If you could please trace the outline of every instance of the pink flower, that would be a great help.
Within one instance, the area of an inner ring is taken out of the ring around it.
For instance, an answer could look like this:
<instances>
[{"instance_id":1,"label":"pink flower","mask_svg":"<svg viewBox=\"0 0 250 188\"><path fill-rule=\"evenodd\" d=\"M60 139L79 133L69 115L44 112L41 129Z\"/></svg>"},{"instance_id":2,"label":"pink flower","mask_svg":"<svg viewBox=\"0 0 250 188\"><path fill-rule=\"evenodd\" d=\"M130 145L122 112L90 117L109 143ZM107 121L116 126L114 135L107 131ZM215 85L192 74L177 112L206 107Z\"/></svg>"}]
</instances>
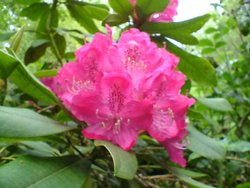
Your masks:
<instances>
[{"instance_id":1,"label":"pink flower","mask_svg":"<svg viewBox=\"0 0 250 188\"><path fill-rule=\"evenodd\" d=\"M176 56L168 52L162 48L158 48L156 44L151 41L149 35L136 29L131 29L123 33L117 43L112 41L112 32L109 28L109 34L106 35L97 33L91 43L86 44L76 51L76 62L71 62L64 65L54 79L52 89L62 101L68 110L80 121L84 121L89 125L82 132L85 137L91 139L97 139L110 141L119 146L125 150L129 150L135 145L139 134L146 131L150 135L162 144L168 152L171 160L185 167L185 162L181 146L181 142L186 133L186 126L185 117L187 109L194 103L194 100L180 94L180 90L185 82L185 77L182 73L175 70L179 60Z\"/></svg>"},{"instance_id":2,"label":"pink flower","mask_svg":"<svg viewBox=\"0 0 250 188\"><path fill-rule=\"evenodd\" d=\"M164 10L163 12L156 13L152 14L149 18L148 21L153 22L173 22L173 17L177 15L177 9L176 11L178 4L178 0L170 0L169 4L167 6ZM136 4L136 0L130 0L131 3L134 7Z\"/></svg>"}]
</instances>

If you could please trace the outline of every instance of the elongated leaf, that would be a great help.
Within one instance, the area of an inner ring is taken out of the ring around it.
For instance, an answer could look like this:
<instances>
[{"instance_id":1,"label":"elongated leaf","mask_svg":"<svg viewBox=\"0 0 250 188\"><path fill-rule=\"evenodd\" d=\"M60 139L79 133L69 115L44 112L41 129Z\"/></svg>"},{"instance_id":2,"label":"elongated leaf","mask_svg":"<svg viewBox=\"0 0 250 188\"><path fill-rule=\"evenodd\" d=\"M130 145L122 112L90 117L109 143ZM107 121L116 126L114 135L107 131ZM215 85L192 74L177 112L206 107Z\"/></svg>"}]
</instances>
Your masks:
<instances>
[{"instance_id":1,"label":"elongated leaf","mask_svg":"<svg viewBox=\"0 0 250 188\"><path fill-rule=\"evenodd\" d=\"M68 187L80 188L85 182L88 176L90 168L90 163L85 160L75 156L69 157L46 157L42 158L36 157L25 156L17 159L16 160L5 165L0 168L0 182L1 188L40 188L44 187L53 188L51 187L70 188Z\"/></svg>"},{"instance_id":2,"label":"elongated leaf","mask_svg":"<svg viewBox=\"0 0 250 188\"><path fill-rule=\"evenodd\" d=\"M189 143L187 147L194 152L200 154L200 155L211 159L215 159L220 160L224 159L226 150L225 149L220 142L205 135L201 133L196 129L193 127L189 125L188 128L188 133Z\"/></svg>"},{"instance_id":3,"label":"elongated leaf","mask_svg":"<svg viewBox=\"0 0 250 188\"><path fill-rule=\"evenodd\" d=\"M49 77L53 77L57 75L58 70L52 69L48 70L44 70L38 71L35 73L33 74L38 78Z\"/></svg>"},{"instance_id":4,"label":"elongated leaf","mask_svg":"<svg viewBox=\"0 0 250 188\"><path fill-rule=\"evenodd\" d=\"M129 0L118 0L120 1L114 0L109 0L109 3L112 8L113 8L116 13L123 15L131 15L133 12L133 7Z\"/></svg>"},{"instance_id":5,"label":"elongated leaf","mask_svg":"<svg viewBox=\"0 0 250 188\"><path fill-rule=\"evenodd\" d=\"M23 16L29 18L29 19L34 21L39 19L44 13L45 11L49 9L49 4L45 3L36 3L32 4L28 7L23 9L20 14L20 16Z\"/></svg>"},{"instance_id":6,"label":"elongated leaf","mask_svg":"<svg viewBox=\"0 0 250 188\"><path fill-rule=\"evenodd\" d=\"M144 19L151 15L153 13L158 12L162 12L167 6L169 2L169 0L153 0L155 1L149 0L137 0L136 3L136 12L138 17L142 19Z\"/></svg>"},{"instance_id":7,"label":"elongated leaf","mask_svg":"<svg viewBox=\"0 0 250 188\"><path fill-rule=\"evenodd\" d=\"M25 53L25 57L24 60L25 64L28 64L36 61L45 54L46 50L46 49L49 45L49 41L44 39L37 39L33 41L31 45Z\"/></svg>"},{"instance_id":8,"label":"elongated leaf","mask_svg":"<svg viewBox=\"0 0 250 188\"><path fill-rule=\"evenodd\" d=\"M110 26L116 26L126 22L130 20L129 19L127 16L125 16L118 14L113 14L109 15L103 22L103 25L108 24Z\"/></svg>"},{"instance_id":9,"label":"elongated leaf","mask_svg":"<svg viewBox=\"0 0 250 188\"><path fill-rule=\"evenodd\" d=\"M181 175L177 175L178 178L183 181L190 185L191 185L197 188L215 188L215 187L207 185L203 183L197 181L187 176Z\"/></svg>"},{"instance_id":10,"label":"elongated leaf","mask_svg":"<svg viewBox=\"0 0 250 188\"><path fill-rule=\"evenodd\" d=\"M136 156L133 154L125 151L120 148L121 147L116 146L109 142L98 140L96 140L95 143L96 146L104 146L110 153L113 159L114 165L114 175L125 179L133 179L138 167Z\"/></svg>"},{"instance_id":11,"label":"elongated leaf","mask_svg":"<svg viewBox=\"0 0 250 188\"><path fill-rule=\"evenodd\" d=\"M227 151L240 152L246 152L250 151L250 142L245 141L241 140L239 140L235 142L229 144L227 149L229 150Z\"/></svg>"},{"instance_id":12,"label":"elongated leaf","mask_svg":"<svg viewBox=\"0 0 250 188\"><path fill-rule=\"evenodd\" d=\"M179 175L183 175L193 178L199 178L208 176L207 174L196 172L184 169L183 168L171 167L170 170L175 174Z\"/></svg>"},{"instance_id":13,"label":"elongated leaf","mask_svg":"<svg viewBox=\"0 0 250 188\"><path fill-rule=\"evenodd\" d=\"M6 79L15 69L18 65L19 64L17 60L12 56L11 56L2 50L0 50L0 78L2 79Z\"/></svg>"},{"instance_id":14,"label":"elongated leaf","mask_svg":"<svg viewBox=\"0 0 250 188\"><path fill-rule=\"evenodd\" d=\"M15 35L12 40L10 48L15 52L16 52L19 46L24 33L24 25Z\"/></svg>"},{"instance_id":15,"label":"elongated leaf","mask_svg":"<svg viewBox=\"0 0 250 188\"><path fill-rule=\"evenodd\" d=\"M206 85L214 86L217 84L217 80L214 68L213 67L210 62L205 59L202 58L191 54L186 52L168 41L167 42L167 49L172 52L174 53L181 58L178 67L185 75L199 84Z\"/></svg>"},{"instance_id":16,"label":"elongated leaf","mask_svg":"<svg viewBox=\"0 0 250 188\"><path fill-rule=\"evenodd\" d=\"M39 23L38 21L37 31L36 36L37 34L37 38L44 39L48 39L48 30L52 30L58 27L59 18L58 11L56 6L51 7L53 8L47 9L46 9L40 18Z\"/></svg>"},{"instance_id":17,"label":"elongated leaf","mask_svg":"<svg viewBox=\"0 0 250 188\"><path fill-rule=\"evenodd\" d=\"M79 4L73 3L71 3L67 5L67 7L72 17L82 26L89 32L92 33L98 32L99 31L97 27L91 17L87 11L83 11L83 9L84 5L77 3Z\"/></svg>"},{"instance_id":18,"label":"elongated leaf","mask_svg":"<svg viewBox=\"0 0 250 188\"><path fill-rule=\"evenodd\" d=\"M231 105L226 99L222 98L198 98L198 101L208 107L215 110L220 111L230 111L232 110L232 106Z\"/></svg>"},{"instance_id":19,"label":"elongated leaf","mask_svg":"<svg viewBox=\"0 0 250 188\"><path fill-rule=\"evenodd\" d=\"M154 22L146 22L146 23L142 25L141 29L149 33L154 34L158 33L163 35L164 36L171 38L185 44L198 44L198 40L193 36L190 34L192 33L199 30L208 20L209 19L209 15L204 15L193 19L181 22L158 22L160 23Z\"/></svg>"},{"instance_id":20,"label":"elongated leaf","mask_svg":"<svg viewBox=\"0 0 250 188\"><path fill-rule=\"evenodd\" d=\"M22 141L20 142L19 143L19 148L20 148L25 152L30 155L42 157L52 157L59 154L59 151L51 146L45 142L39 141Z\"/></svg>"},{"instance_id":21,"label":"elongated leaf","mask_svg":"<svg viewBox=\"0 0 250 188\"><path fill-rule=\"evenodd\" d=\"M37 113L31 110L19 108L15 108L7 107L0 106L0 139L5 140L12 140L12 139L16 140L31 139L36 137L40 137L65 132L73 129L77 127L71 126L66 126L48 118Z\"/></svg>"},{"instance_id":22,"label":"elongated leaf","mask_svg":"<svg viewBox=\"0 0 250 188\"><path fill-rule=\"evenodd\" d=\"M35 98L41 101L45 102L49 104L55 104L57 103L57 99L53 93L49 90L31 73L29 71L21 61L12 55L2 50L0 50L0 67L3 72L1 70L0 75L0 77L4 77L9 76L13 83L15 84L22 90L26 93Z\"/></svg>"}]
</instances>

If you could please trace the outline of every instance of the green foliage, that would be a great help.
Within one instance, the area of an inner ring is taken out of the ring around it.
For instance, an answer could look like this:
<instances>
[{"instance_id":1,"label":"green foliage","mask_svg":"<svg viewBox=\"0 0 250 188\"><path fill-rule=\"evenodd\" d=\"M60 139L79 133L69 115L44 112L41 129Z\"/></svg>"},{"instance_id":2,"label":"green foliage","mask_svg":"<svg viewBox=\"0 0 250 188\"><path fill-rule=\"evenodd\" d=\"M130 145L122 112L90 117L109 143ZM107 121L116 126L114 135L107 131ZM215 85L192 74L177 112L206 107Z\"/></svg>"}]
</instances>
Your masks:
<instances>
[{"instance_id":1,"label":"green foliage","mask_svg":"<svg viewBox=\"0 0 250 188\"><path fill-rule=\"evenodd\" d=\"M249 70L250 70L249 6L248 2L223 0L221 4L214 4L215 11L211 16L206 15L180 22L149 22L148 19L152 13L161 12L170 0L138 0L135 7L127 0L109 0L107 5L101 4L97 1L53 0L15 0L10 3L4 2L0 4L2 18L0 36L1 46L11 46L0 51L0 187L21 187L112 187L116 188L165 187L232 188L230 187L242 188L249 187L250 131L250 90L249 86L250 80ZM194 97L197 101L187 115L189 123L188 134L186 139L187 149L185 153L188 163L186 170L179 168L170 163L166 163L168 156L160 145L146 135L142 135L133 151L127 152L108 142L98 140L94 142L85 139L81 134L81 130L87 124L78 121L65 109L52 92L38 80L44 77L54 77L61 66L69 61L74 61L74 51L87 41L92 40L94 33L102 31L105 24L116 26L113 30L115 35L131 27L135 27L150 34L153 40L160 46L164 46L181 59L177 69L184 73L188 79L182 91ZM184 47L168 39L174 39L182 44L193 45ZM204 29L197 33L201 28L205 25Z\"/></svg>"},{"instance_id":2,"label":"green foliage","mask_svg":"<svg viewBox=\"0 0 250 188\"><path fill-rule=\"evenodd\" d=\"M96 140L95 143L96 146L103 146L107 148L107 149L110 153L113 159L114 163L114 175L121 178L128 179L133 179L138 167L136 157L134 154L127 152L126 152L117 146L114 145L109 142L98 140Z\"/></svg>"},{"instance_id":3,"label":"green foliage","mask_svg":"<svg viewBox=\"0 0 250 188\"><path fill-rule=\"evenodd\" d=\"M85 160L75 156L59 157L45 157L43 158L39 157L23 156L8 164L3 166L0 170L0 183L1 187L5 188L28 187L40 188L41 187L59 187L63 188L72 187L81 188L87 179L90 168L90 163ZM15 179L15 181L12 180Z\"/></svg>"},{"instance_id":4,"label":"green foliage","mask_svg":"<svg viewBox=\"0 0 250 188\"><path fill-rule=\"evenodd\" d=\"M75 128L74 126L64 126L61 124L55 121L34 112L30 110L26 109L15 108L7 107L0 106L0 113L1 111L0 118L1 129L0 132L0 140L18 140L33 139L37 139L34 137L39 137L56 134L64 132L71 130Z\"/></svg>"}]
</instances>

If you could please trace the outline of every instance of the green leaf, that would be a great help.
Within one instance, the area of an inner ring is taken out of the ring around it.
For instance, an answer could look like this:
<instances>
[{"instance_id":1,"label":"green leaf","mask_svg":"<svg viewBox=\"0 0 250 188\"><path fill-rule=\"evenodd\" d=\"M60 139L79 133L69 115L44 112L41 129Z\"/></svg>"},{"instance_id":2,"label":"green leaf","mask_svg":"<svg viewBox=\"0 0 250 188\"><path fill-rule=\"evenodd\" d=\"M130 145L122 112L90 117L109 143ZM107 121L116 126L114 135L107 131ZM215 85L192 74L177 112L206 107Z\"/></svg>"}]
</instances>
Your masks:
<instances>
[{"instance_id":1,"label":"green leaf","mask_svg":"<svg viewBox=\"0 0 250 188\"><path fill-rule=\"evenodd\" d=\"M48 39L48 30L54 29L57 28L59 20L59 18L58 11L56 7L53 7L50 9L45 10L40 19L38 23L37 30L37 38L46 39Z\"/></svg>"},{"instance_id":2,"label":"green leaf","mask_svg":"<svg viewBox=\"0 0 250 188\"><path fill-rule=\"evenodd\" d=\"M41 158L37 157L24 156L19 158L14 161L0 167L0 182L1 188L38 188L46 187L51 188L57 188L55 187L65 188L72 187L77 188L81 188L85 182L89 174L90 168L90 163L85 160L75 156L59 157L45 157Z\"/></svg>"},{"instance_id":3,"label":"green leaf","mask_svg":"<svg viewBox=\"0 0 250 188\"><path fill-rule=\"evenodd\" d=\"M15 52L16 52L19 46L24 33L24 25L14 36L11 42L10 48Z\"/></svg>"},{"instance_id":4,"label":"green leaf","mask_svg":"<svg viewBox=\"0 0 250 188\"><path fill-rule=\"evenodd\" d=\"M114 165L114 175L121 178L128 179L133 179L138 167L136 156L133 154L125 151L119 147L109 142L98 140L96 140L95 143L96 146L104 146L110 153L113 159Z\"/></svg>"},{"instance_id":5,"label":"green leaf","mask_svg":"<svg viewBox=\"0 0 250 188\"><path fill-rule=\"evenodd\" d=\"M103 22L103 25L108 24L110 26L116 26L129 21L129 18L126 16L125 16L118 14L113 14L109 15Z\"/></svg>"},{"instance_id":6,"label":"green leaf","mask_svg":"<svg viewBox=\"0 0 250 188\"><path fill-rule=\"evenodd\" d=\"M35 73L33 74L38 78L49 77L53 77L57 75L58 70L52 69L48 70L44 70L38 71Z\"/></svg>"},{"instance_id":7,"label":"green leaf","mask_svg":"<svg viewBox=\"0 0 250 188\"><path fill-rule=\"evenodd\" d=\"M180 57L180 62L178 66L179 69L189 78L193 80L199 84L206 85L215 86L217 83L216 74L214 69L210 62L205 59L202 58L191 54L187 52L176 46L168 41L167 42L167 49L173 53Z\"/></svg>"},{"instance_id":8,"label":"green leaf","mask_svg":"<svg viewBox=\"0 0 250 188\"><path fill-rule=\"evenodd\" d=\"M224 41L218 41L217 43L216 41L215 47L218 48L219 48L226 45L226 42Z\"/></svg>"},{"instance_id":9,"label":"green leaf","mask_svg":"<svg viewBox=\"0 0 250 188\"><path fill-rule=\"evenodd\" d=\"M1 33L0 36L0 41L4 41L8 40L13 36L14 32L10 32L6 33Z\"/></svg>"},{"instance_id":10,"label":"green leaf","mask_svg":"<svg viewBox=\"0 0 250 188\"><path fill-rule=\"evenodd\" d=\"M181 22L146 22L146 23L142 25L141 29L151 34L160 34L166 37L168 37L178 41L185 44L198 44L198 40L192 35L190 34L200 29L208 20L210 16L207 14L202 16L194 18L193 19Z\"/></svg>"},{"instance_id":11,"label":"green leaf","mask_svg":"<svg viewBox=\"0 0 250 188\"><path fill-rule=\"evenodd\" d=\"M33 4L32 4L28 7L23 9L20 14L20 16L26 17L33 21L35 21L39 19L44 13L46 11L49 9L49 4L45 3L35 3Z\"/></svg>"},{"instance_id":12,"label":"green leaf","mask_svg":"<svg viewBox=\"0 0 250 188\"><path fill-rule=\"evenodd\" d=\"M202 55L204 55L212 53L216 51L216 48L212 47L209 47L202 49Z\"/></svg>"},{"instance_id":13,"label":"green leaf","mask_svg":"<svg viewBox=\"0 0 250 188\"><path fill-rule=\"evenodd\" d=\"M12 56L11 56L5 52L1 50L0 51L0 79L6 79L15 69L18 65L19 64L17 60Z\"/></svg>"},{"instance_id":14,"label":"green leaf","mask_svg":"<svg viewBox=\"0 0 250 188\"><path fill-rule=\"evenodd\" d=\"M14 0L14 2L21 4L28 5L42 1L40 0Z\"/></svg>"},{"instance_id":15,"label":"green leaf","mask_svg":"<svg viewBox=\"0 0 250 188\"><path fill-rule=\"evenodd\" d=\"M109 3L111 7L112 7L115 12L119 14L129 16L127 15L132 15L133 11L133 7L129 0L118 0L120 1L114 0L109 0Z\"/></svg>"},{"instance_id":16,"label":"green leaf","mask_svg":"<svg viewBox=\"0 0 250 188\"><path fill-rule=\"evenodd\" d=\"M207 34L210 34L218 31L216 28L210 27L209 28L205 30L206 35Z\"/></svg>"},{"instance_id":17,"label":"green leaf","mask_svg":"<svg viewBox=\"0 0 250 188\"><path fill-rule=\"evenodd\" d=\"M104 5L95 4L80 2L77 4L82 6L82 11L84 11L91 17L98 20L104 20L104 18L108 16L109 12L108 13L108 8Z\"/></svg>"},{"instance_id":18,"label":"green leaf","mask_svg":"<svg viewBox=\"0 0 250 188\"><path fill-rule=\"evenodd\" d=\"M250 188L250 182L247 182L239 184L235 187L238 188Z\"/></svg>"},{"instance_id":19,"label":"green leaf","mask_svg":"<svg viewBox=\"0 0 250 188\"><path fill-rule=\"evenodd\" d=\"M25 53L24 61L26 65L27 64L28 64L36 61L45 54L46 50L46 49L49 45L49 41L44 39L37 39L33 41L31 45Z\"/></svg>"},{"instance_id":20,"label":"green leaf","mask_svg":"<svg viewBox=\"0 0 250 188\"><path fill-rule=\"evenodd\" d=\"M67 4L67 7L72 17L83 27L89 32L91 33L95 33L99 31L93 20L91 18L87 12L82 11L82 6L79 6L81 5L70 3L72 4Z\"/></svg>"},{"instance_id":21,"label":"green leaf","mask_svg":"<svg viewBox=\"0 0 250 188\"><path fill-rule=\"evenodd\" d=\"M196 172L184 169L182 168L172 167L170 168L171 172L173 172L175 174L179 175L183 175L193 178L199 178L208 176L207 174Z\"/></svg>"},{"instance_id":22,"label":"green leaf","mask_svg":"<svg viewBox=\"0 0 250 188\"><path fill-rule=\"evenodd\" d=\"M157 12L161 12L166 8L169 3L169 0L153 0L155 1L149 0L137 0L136 3L136 12L137 16L141 19L144 19L151 15L153 13Z\"/></svg>"},{"instance_id":23,"label":"green leaf","mask_svg":"<svg viewBox=\"0 0 250 188\"><path fill-rule=\"evenodd\" d=\"M201 39L199 42L199 46L206 46L213 47L214 45L212 40L208 39Z\"/></svg>"},{"instance_id":24,"label":"green leaf","mask_svg":"<svg viewBox=\"0 0 250 188\"><path fill-rule=\"evenodd\" d=\"M53 35L53 38L56 46L58 50L58 52L60 55L60 57L64 57L66 48L66 41L65 37L61 35L58 33L57 33Z\"/></svg>"},{"instance_id":25,"label":"green leaf","mask_svg":"<svg viewBox=\"0 0 250 188\"><path fill-rule=\"evenodd\" d=\"M52 147L48 144L46 142L38 141L22 141L18 143L20 148L26 153L30 155L36 156L47 157L52 157L60 154L58 150Z\"/></svg>"},{"instance_id":26,"label":"green leaf","mask_svg":"<svg viewBox=\"0 0 250 188\"><path fill-rule=\"evenodd\" d=\"M2 50L0 50L0 68L5 71L1 72L0 71L0 76L7 77L5 76L10 76L11 81L19 87L22 91L39 100L43 102L45 102L49 104L56 104L58 101L54 94L49 90L31 73L29 71L21 61L15 57Z\"/></svg>"},{"instance_id":27,"label":"green leaf","mask_svg":"<svg viewBox=\"0 0 250 188\"><path fill-rule=\"evenodd\" d=\"M12 139L16 140L31 139L36 137L40 137L50 135L56 134L68 131L73 129L77 127L71 126L66 126L48 118L37 113L31 110L19 108L15 108L7 107L0 106L0 139L9 140L7 139L12 140Z\"/></svg>"},{"instance_id":28,"label":"green leaf","mask_svg":"<svg viewBox=\"0 0 250 188\"><path fill-rule=\"evenodd\" d=\"M198 188L215 188L215 187L207 185L203 183L197 181L187 176L181 175L177 175L178 178L183 181L190 185L195 187Z\"/></svg>"},{"instance_id":29,"label":"green leaf","mask_svg":"<svg viewBox=\"0 0 250 188\"><path fill-rule=\"evenodd\" d=\"M246 152L250 151L250 142L245 141L241 140L239 140L235 142L229 144L227 149L228 151L239 152Z\"/></svg>"},{"instance_id":30,"label":"green leaf","mask_svg":"<svg viewBox=\"0 0 250 188\"><path fill-rule=\"evenodd\" d=\"M199 154L207 158L213 159L220 160L224 159L226 150L225 149L220 142L207 136L203 134L193 127L189 125L188 128L188 135L189 143L187 147L194 152Z\"/></svg>"},{"instance_id":31,"label":"green leaf","mask_svg":"<svg viewBox=\"0 0 250 188\"><path fill-rule=\"evenodd\" d=\"M212 109L219 111L230 111L232 110L232 106L231 105L226 99L222 98L198 98L198 101L204 105Z\"/></svg>"}]
</instances>

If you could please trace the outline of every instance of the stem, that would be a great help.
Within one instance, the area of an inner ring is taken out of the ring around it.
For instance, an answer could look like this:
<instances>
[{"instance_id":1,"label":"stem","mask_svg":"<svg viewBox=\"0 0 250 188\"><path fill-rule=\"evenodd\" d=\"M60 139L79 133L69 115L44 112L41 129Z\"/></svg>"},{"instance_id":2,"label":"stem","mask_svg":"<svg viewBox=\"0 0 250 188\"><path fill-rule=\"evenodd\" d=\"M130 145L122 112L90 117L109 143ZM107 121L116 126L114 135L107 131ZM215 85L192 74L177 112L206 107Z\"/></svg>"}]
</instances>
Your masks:
<instances>
[{"instance_id":1,"label":"stem","mask_svg":"<svg viewBox=\"0 0 250 188\"><path fill-rule=\"evenodd\" d=\"M54 36L55 32L53 32L51 27L52 15L51 16L52 11L55 11L57 6L58 0L54 0L53 3L51 10L49 13L46 27L47 29L49 38L51 42L52 47L55 53L54 53L57 59L61 66L63 65L63 58L62 58L56 43L54 39Z\"/></svg>"}]
</instances>

